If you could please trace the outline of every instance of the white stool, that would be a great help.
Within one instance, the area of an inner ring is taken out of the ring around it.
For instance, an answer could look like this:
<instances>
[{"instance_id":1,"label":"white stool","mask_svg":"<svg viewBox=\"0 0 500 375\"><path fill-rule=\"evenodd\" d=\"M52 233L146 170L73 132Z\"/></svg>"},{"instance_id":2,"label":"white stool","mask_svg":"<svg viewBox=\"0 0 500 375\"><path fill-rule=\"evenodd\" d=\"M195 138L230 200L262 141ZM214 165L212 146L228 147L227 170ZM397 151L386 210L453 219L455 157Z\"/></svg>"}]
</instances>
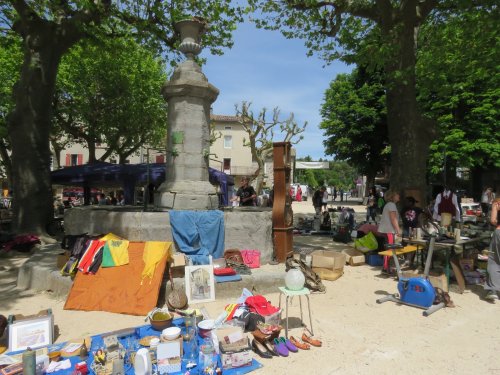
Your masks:
<instances>
[{"instance_id":1,"label":"white stool","mask_svg":"<svg viewBox=\"0 0 500 375\"><path fill-rule=\"evenodd\" d=\"M284 295L286 296L286 316L285 337L288 338L288 313L289 299L295 296L299 296L300 314L301 322L304 327L305 325L303 321L303 316L301 298L303 295L307 298L309 314L310 324L310 334L313 335L312 319L310 307L310 299L309 301L310 290L305 287L298 291L288 289L285 287L278 287L280 291L279 302L279 307L281 310L281 296Z\"/></svg>"}]
</instances>

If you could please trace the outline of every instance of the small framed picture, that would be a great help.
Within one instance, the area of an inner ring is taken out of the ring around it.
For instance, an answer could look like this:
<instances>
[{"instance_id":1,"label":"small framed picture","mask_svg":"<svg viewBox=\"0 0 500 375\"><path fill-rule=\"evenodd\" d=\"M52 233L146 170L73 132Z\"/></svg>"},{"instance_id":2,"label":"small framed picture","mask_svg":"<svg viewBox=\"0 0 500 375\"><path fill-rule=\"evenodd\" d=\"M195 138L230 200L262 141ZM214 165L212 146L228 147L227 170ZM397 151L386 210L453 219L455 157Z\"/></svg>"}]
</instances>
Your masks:
<instances>
[{"instance_id":1,"label":"small framed picture","mask_svg":"<svg viewBox=\"0 0 500 375\"><path fill-rule=\"evenodd\" d=\"M214 282L213 265L199 265L195 266L185 266L185 288L189 303L201 303L215 300L215 289Z\"/></svg>"},{"instance_id":2,"label":"small framed picture","mask_svg":"<svg viewBox=\"0 0 500 375\"><path fill-rule=\"evenodd\" d=\"M34 349L50 345L53 343L53 334L54 328L53 315L49 313L49 315L38 317L31 319L26 319L15 321L9 325L9 351L11 352L25 350L28 348Z\"/></svg>"}]
</instances>

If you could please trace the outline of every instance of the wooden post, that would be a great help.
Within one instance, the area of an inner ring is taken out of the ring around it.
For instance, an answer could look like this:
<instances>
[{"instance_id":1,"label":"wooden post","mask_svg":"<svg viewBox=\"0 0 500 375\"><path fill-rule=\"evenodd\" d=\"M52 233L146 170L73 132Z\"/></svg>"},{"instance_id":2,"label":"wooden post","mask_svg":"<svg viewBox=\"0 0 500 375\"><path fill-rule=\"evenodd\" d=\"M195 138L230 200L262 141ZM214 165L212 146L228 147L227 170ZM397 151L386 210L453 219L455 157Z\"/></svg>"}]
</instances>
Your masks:
<instances>
[{"instance_id":1,"label":"wooden post","mask_svg":"<svg viewBox=\"0 0 500 375\"><path fill-rule=\"evenodd\" d=\"M274 142L273 147L274 181L274 193L272 217L273 227L274 250L276 261L281 263L285 262L286 258L293 253L293 213L291 205L292 201L289 194L291 169L291 142Z\"/></svg>"}]
</instances>

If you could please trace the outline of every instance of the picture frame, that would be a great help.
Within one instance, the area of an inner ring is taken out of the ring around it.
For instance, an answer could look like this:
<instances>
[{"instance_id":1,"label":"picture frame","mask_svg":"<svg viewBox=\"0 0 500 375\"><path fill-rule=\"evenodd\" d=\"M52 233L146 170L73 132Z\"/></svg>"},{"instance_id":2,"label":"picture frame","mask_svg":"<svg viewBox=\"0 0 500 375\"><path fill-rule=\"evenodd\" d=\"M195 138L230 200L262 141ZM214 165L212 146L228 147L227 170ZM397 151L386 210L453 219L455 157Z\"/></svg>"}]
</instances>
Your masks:
<instances>
[{"instance_id":1,"label":"picture frame","mask_svg":"<svg viewBox=\"0 0 500 375\"><path fill-rule=\"evenodd\" d=\"M54 326L53 315L50 314L45 316L41 316L29 319L17 320L10 324L8 329L9 341L9 352L13 352L26 350L28 348L35 349L50 345L53 343L54 333Z\"/></svg>"},{"instance_id":2,"label":"picture frame","mask_svg":"<svg viewBox=\"0 0 500 375\"><path fill-rule=\"evenodd\" d=\"M215 300L215 284L213 270L213 265L197 265L193 266L185 266L185 289L188 300L188 303L201 303L213 301Z\"/></svg>"}]
</instances>

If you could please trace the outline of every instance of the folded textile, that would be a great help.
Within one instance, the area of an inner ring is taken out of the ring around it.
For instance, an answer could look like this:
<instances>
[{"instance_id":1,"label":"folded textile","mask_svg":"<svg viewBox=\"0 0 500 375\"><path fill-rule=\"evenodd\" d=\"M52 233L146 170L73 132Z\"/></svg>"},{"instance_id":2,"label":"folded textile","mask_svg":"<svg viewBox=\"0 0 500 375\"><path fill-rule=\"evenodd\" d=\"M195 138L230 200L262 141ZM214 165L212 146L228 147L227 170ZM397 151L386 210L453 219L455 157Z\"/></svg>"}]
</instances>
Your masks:
<instances>
[{"instance_id":1,"label":"folded textile","mask_svg":"<svg viewBox=\"0 0 500 375\"><path fill-rule=\"evenodd\" d=\"M50 373L71 368L71 361L68 359L64 360L62 360L57 362L53 361L51 362L45 371L46 373Z\"/></svg>"},{"instance_id":2,"label":"folded textile","mask_svg":"<svg viewBox=\"0 0 500 375\"><path fill-rule=\"evenodd\" d=\"M102 262L102 258L103 254L102 250L105 244L104 241L97 240L93 240L88 242L87 246L83 255L78 265L78 270L85 273L95 274L98 270Z\"/></svg>"},{"instance_id":3,"label":"folded textile","mask_svg":"<svg viewBox=\"0 0 500 375\"><path fill-rule=\"evenodd\" d=\"M157 265L162 259L168 255L168 252L172 243L171 242L147 241L145 245L143 256L143 260L145 264L141 276L141 286L145 278L150 278L150 283L152 279Z\"/></svg>"},{"instance_id":4,"label":"folded textile","mask_svg":"<svg viewBox=\"0 0 500 375\"><path fill-rule=\"evenodd\" d=\"M245 303L249 308L251 312L255 312L263 316L265 316L273 314L279 310L278 308L270 304L270 303L264 296L260 295L255 295L247 298Z\"/></svg>"},{"instance_id":5,"label":"folded textile","mask_svg":"<svg viewBox=\"0 0 500 375\"><path fill-rule=\"evenodd\" d=\"M111 255L113 259L115 266L125 265L129 263L129 257L128 252L129 240L109 240L107 243L109 247Z\"/></svg>"},{"instance_id":6,"label":"folded textile","mask_svg":"<svg viewBox=\"0 0 500 375\"><path fill-rule=\"evenodd\" d=\"M227 267L223 268L214 268L214 275L219 276L231 276L236 275L236 271L233 268Z\"/></svg>"},{"instance_id":7,"label":"folded textile","mask_svg":"<svg viewBox=\"0 0 500 375\"><path fill-rule=\"evenodd\" d=\"M107 268L108 267L114 267L115 265L114 261L111 255L110 249L108 244L107 241L103 248L103 255L101 267Z\"/></svg>"},{"instance_id":8,"label":"folded textile","mask_svg":"<svg viewBox=\"0 0 500 375\"><path fill-rule=\"evenodd\" d=\"M239 275L230 275L228 276L214 276L215 282L220 283L237 281L241 281L242 279L243 278Z\"/></svg>"},{"instance_id":9,"label":"folded textile","mask_svg":"<svg viewBox=\"0 0 500 375\"><path fill-rule=\"evenodd\" d=\"M209 264L209 254L214 258L222 258L224 251L224 216L223 212L214 210L206 211L183 211L171 210L169 213L173 239L182 253L186 254L195 265Z\"/></svg>"}]
</instances>

